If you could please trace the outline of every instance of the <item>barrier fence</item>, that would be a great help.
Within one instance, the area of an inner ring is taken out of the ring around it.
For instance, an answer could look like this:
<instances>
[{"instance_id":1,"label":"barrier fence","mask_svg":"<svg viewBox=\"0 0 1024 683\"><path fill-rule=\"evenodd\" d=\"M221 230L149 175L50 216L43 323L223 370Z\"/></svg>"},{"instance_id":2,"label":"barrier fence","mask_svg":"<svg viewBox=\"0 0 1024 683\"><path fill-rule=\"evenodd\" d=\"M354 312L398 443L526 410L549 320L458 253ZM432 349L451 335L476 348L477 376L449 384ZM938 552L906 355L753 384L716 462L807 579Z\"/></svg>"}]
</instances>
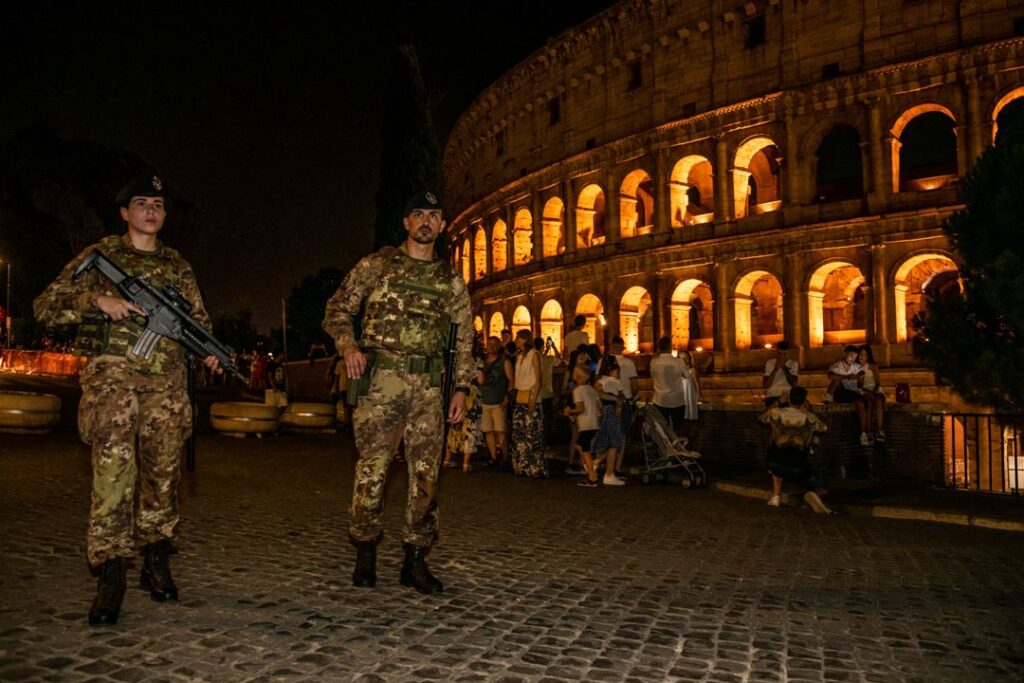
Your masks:
<instances>
[{"instance_id":1,"label":"barrier fence","mask_svg":"<svg viewBox=\"0 0 1024 683\"><path fill-rule=\"evenodd\" d=\"M1021 448L1024 431L1024 414L939 413L943 428L945 480L947 487L957 490L1017 495L1024 495L1024 453Z\"/></svg>"}]
</instances>

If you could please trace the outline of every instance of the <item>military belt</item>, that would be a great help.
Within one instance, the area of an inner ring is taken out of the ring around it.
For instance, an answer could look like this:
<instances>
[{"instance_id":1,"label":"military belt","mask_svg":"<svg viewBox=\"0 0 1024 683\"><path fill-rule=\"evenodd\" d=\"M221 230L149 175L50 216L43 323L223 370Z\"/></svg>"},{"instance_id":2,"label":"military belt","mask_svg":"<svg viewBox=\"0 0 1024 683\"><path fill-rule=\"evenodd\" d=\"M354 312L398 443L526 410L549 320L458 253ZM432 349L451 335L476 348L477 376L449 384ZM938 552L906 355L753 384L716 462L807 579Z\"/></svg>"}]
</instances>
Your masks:
<instances>
[{"instance_id":1,"label":"military belt","mask_svg":"<svg viewBox=\"0 0 1024 683\"><path fill-rule=\"evenodd\" d=\"M376 368L381 369L391 370L413 374L428 374L436 370L443 368L444 362L442 358L438 357L412 356L401 356L403 357L377 355Z\"/></svg>"}]
</instances>

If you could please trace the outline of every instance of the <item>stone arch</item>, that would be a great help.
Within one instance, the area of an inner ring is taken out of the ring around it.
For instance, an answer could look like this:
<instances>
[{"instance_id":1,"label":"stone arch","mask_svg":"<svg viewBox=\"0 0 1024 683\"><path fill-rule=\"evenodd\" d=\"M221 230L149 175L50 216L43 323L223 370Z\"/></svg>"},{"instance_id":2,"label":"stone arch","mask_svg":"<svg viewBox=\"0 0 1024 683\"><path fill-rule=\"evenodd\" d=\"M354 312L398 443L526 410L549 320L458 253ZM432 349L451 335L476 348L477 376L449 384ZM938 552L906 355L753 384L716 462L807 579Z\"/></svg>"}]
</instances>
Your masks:
<instances>
[{"instance_id":1,"label":"stone arch","mask_svg":"<svg viewBox=\"0 0 1024 683\"><path fill-rule=\"evenodd\" d=\"M544 257L553 256L564 253L565 248L564 229L564 204L561 198L556 196L549 199L544 205L542 222L543 230L542 236Z\"/></svg>"},{"instance_id":2,"label":"stone arch","mask_svg":"<svg viewBox=\"0 0 1024 683\"><path fill-rule=\"evenodd\" d=\"M600 298L592 293L586 293L581 296L576 305L574 315L582 315L587 319L584 328L592 342L603 348L603 344L606 321L604 314L604 306Z\"/></svg>"},{"instance_id":3,"label":"stone arch","mask_svg":"<svg viewBox=\"0 0 1024 683\"><path fill-rule=\"evenodd\" d=\"M545 340L549 338L553 341L560 354L561 353L564 341L563 336L563 310L561 304L555 299L550 299L544 303L541 310L539 323L540 334Z\"/></svg>"},{"instance_id":4,"label":"stone arch","mask_svg":"<svg viewBox=\"0 0 1024 683\"><path fill-rule=\"evenodd\" d=\"M518 209L514 216L514 223L513 234L514 264L518 266L531 262L533 255L533 220L530 212L526 207Z\"/></svg>"},{"instance_id":5,"label":"stone arch","mask_svg":"<svg viewBox=\"0 0 1024 683\"><path fill-rule=\"evenodd\" d=\"M507 266L507 225L503 220L497 219L494 223L492 229L491 247L492 259L492 263L494 272L499 272L505 270Z\"/></svg>"},{"instance_id":6,"label":"stone arch","mask_svg":"<svg viewBox=\"0 0 1024 683\"><path fill-rule=\"evenodd\" d=\"M783 338L783 291L780 280L775 274L764 269L753 269L740 276L734 286L735 345L739 350L776 343Z\"/></svg>"},{"instance_id":7,"label":"stone arch","mask_svg":"<svg viewBox=\"0 0 1024 683\"><path fill-rule=\"evenodd\" d=\"M863 177L863 167L861 149L861 135L855 127L841 122L831 126L818 143L814 153L816 186L814 200L823 203L861 198L864 194Z\"/></svg>"},{"instance_id":8,"label":"stone arch","mask_svg":"<svg viewBox=\"0 0 1024 683\"><path fill-rule=\"evenodd\" d=\"M938 189L949 185L958 175L957 157L956 118L946 106L933 103L926 103L909 108L897 120L891 130L893 192L922 191Z\"/></svg>"},{"instance_id":9,"label":"stone arch","mask_svg":"<svg viewBox=\"0 0 1024 683\"><path fill-rule=\"evenodd\" d=\"M468 283L471 279L471 244L468 236L462 242L459 256L461 264L461 271L464 281Z\"/></svg>"},{"instance_id":10,"label":"stone arch","mask_svg":"<svg viewBox=\"0 0 1024 683\"><path fill-rule=\"evenodd\" d=\"M488 335L491 336L501 337L502 330L505 329L505 322L503 314L498 310L491 315L488 330Z\"/></svg>"},{"instance_id":11,"label":"stone arch","mask_svg":"<svg viewBox=\"0 0 1024 683\"><path fill-rule=\"evenodd\" d=\"M1024 132L1024 86L1012 90L999 99L993 109L991 117L992 129L992 143L997 144L999 137L999 127L1003 126L1005 135L1007 125L1019 131Z\"/></svg>"},{"instance_id":12,"label":"stone arch","mask_svg":"<svg viewBox=\"0 0 1024 683\"><path fill-rule=\"evenodd\" d=\"M627 353L652 353L654 349L654 338L652 306L652 298L648 290L641 286L631 286L622 296L619 307L619 334L623 339Z\"/></svg>"},{"instance_id":13,"label":"stone arch","mask_svg":"<svg viewBox=\"0 0 1024 683\"><path fill-rule=\"evenodd\" d=\"M530 330L532 335L532 317L528 308L524 305L519 305L513 312L510 328L514 336L521 329Z\"/></svg>"},{"instance_id":14,"label":"stone arch","mask_svg":"<svg viewBox=\"0 0 1024 683\"><path fill-rule=\"evenodd\" d=\"M605 240L605 195L599 184L589 184L580 191L577 202L576 213L577 248L582 249L603 244Z\"/></svg>"},{"instance_id":15,"label":"stone arch","mask_svg":"<svg viewBox=\"0 0 1024 683\"><path fill-rule=\"evenodd\" d=\"M480 315L476 315L473 320L474 329L477 334L483 333L484 329L484 324L483 319Z\"/></svg>"},{"instance_id":16,"label":"stone arch","mask_svg":"<svg viewBox=\"0 0 1024 683\"><path fill-rule=\"evenodd\" d=\"M782 194L780 156L778 147L771 138L764 136L754 136L743 142L736 150L732 171L734 212L737 219L752 215L757 215L776 210L782 206Z\"/></svg>"},{"instance_id":17,"label":"stone arch","mask_svg":"<svg viewBox=\"0 0 1024 683\"><path fill-rule=\"evenodd\" d=\"M482 226L478 226L475 232L474 238L473 259L473 274L474 280L479 280L487 275L487 250L486 233Z\"/></svg>"},{"instance_id":18,"label":"stone arch","mask_svg":"<svg viewBox=\"0 0 1024 683\"><path fill-rule=\"evenodd\" d=\"M703 156L694 154L686 156L677 161L671 172L670 190L672 227L676 228L688 225L710 222L714 220L714 190L713 173L711 163Z\"/></svg>"},{"instance_id":19,"label":"stone arch","mask_svg":"<svg viewBox=\"0 0 1024 683\"><path fill-rule=\"evenodd\" d=\"M927 251L912 254L908 256L895 267L893 279L895 326L896 342L904 342L913 337L912 323L915 316L924 310L928 298L942 293L945 288L954 282L959 290L959 267L949 254L941 251Z\"/></svg>"},{"instance_id":20,"label":"stone arch","mask_svg":"<svg viewBox=\"0 0 1024 683\"><path fill-rule=\"evenodd\" d=\"M865 342L867 317L865 277L859 268L851 262L839 259L827 261L816 268L809 279L808 290L808 324L810 347L816 347L832 344L859 344Z\"/></svg>"},{"instance_id":21,"label":"stone arch","mask_svg":"<svg viewBox=\"0 0 1024 683\"><path fill-rule=\"evenodd\" d=\"M686 348L692 351L714 348L714 305L710 284L696 278L682 280L675 288L670 299L672 348Z\"/></svg>"},{"instance_id":22,"label":"stone arch","mask_svg":"<svg viewBox=\"0 0 1024 683\"><path fill-rule=\"evenodd\" d=\"M650 175L644 169L635 169L625 176L620 187L619 200L620 233L622 238L627 238L649 233L654 223L654 186Z\"/></svg>"}]
</instances>

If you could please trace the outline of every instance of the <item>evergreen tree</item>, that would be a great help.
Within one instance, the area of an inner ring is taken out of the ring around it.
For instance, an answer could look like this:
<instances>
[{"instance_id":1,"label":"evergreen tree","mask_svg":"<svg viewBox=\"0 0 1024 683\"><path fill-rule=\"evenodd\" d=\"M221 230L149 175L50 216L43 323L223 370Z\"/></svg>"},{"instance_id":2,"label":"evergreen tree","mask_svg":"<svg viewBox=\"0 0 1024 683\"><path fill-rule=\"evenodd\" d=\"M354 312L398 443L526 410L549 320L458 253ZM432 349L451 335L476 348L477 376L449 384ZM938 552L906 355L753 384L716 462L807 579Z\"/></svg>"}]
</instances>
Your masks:
<instances>
[{"instance_id":1,"label":"evergreen tree","mask_svg":"<svg viewBox=\"0 0 1024 683\"><path fill-rule=\"evenodd\" d=\"M401 45L395 52L385 98L385 112L381 130L381 157L379 185L375 196L376 210L374 250L384 246L395 246L403 242L406 236L402 221L405 204L414 193L430 189L440 193L440 149L432 112L433 108L423 80L415 50L412 45Z\"/></svg>"},{"instance_id":2,"label":"evergreen tree","mask_svg":"<svg viewBox=\"0 0 1024 683\"><path fill-rule=\"evenodd\" d=\"M345 272L337 268L329 267L320 270L317 274L305 276L299 285L294 286L287 300L287 327L289 360L305 359L312 343L323 343L328 353L333 352L333 340L322 328L322 324L327 300L335 293L344 277Z\"/></svg>"},{"instance_id":3,"label":"evergreen tree","mask_svg":"<svg viewBox=\"0 0 1024 683\"><path fill-rule=\"evenodd\" d=\"M947 382L968 402L1008 412L1024 412L1024 251L1020 247L1024 234L1024 137L1018 129L1001 134L996 146L988 149L964 179L960 188L966 208L955 213L944 225L944 230L961 258L962 295L941 296L930 299L924 313L915 317L914 326L919 333L914 342L915 354L935 368L937 377Z\"/></svg>"}]
</instances>

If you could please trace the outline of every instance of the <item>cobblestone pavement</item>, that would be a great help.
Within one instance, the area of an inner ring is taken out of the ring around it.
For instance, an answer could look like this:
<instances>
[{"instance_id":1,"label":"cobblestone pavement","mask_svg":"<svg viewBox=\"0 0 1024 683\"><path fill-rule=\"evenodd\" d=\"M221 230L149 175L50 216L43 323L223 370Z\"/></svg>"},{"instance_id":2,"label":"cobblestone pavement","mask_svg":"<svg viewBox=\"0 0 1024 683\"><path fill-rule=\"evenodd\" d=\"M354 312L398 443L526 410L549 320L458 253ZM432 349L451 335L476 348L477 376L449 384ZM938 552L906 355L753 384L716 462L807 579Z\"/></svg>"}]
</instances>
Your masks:
<instances>
[{"instance_id":1,"label":"cobblestone pavement","mask_svg":"<svg viewBox=\"0 0 1024 683\"><path fill-rule=\"evenodd\" d=\"M996 531L845 516L819 516L798 508L770 509L759 502L710 491L669 486L580 489L572 479L522 480L505 473L445 471L442 484L442 540L430 559L446 586L443 596L421 596L397 583L405 477L394 475L388 496L388 534L381 546L379 585L373 591L349 586L352 552L345 535L352 466L351 445L343 436L319 435L240 440L210 435L200 441L199 472L182 481L183 519L174 566L183 601L161 606L136 587L138 565L133 570L121 620L117 627L89 628L84 617L95 588L84 564L84 533L88 504L88 452L71 433L42 437L0 435L0 681L240 681L244 680L417 681L864 681L1021 680L1024 673L1024 538Z\"/></svg>"}]
</instances>

